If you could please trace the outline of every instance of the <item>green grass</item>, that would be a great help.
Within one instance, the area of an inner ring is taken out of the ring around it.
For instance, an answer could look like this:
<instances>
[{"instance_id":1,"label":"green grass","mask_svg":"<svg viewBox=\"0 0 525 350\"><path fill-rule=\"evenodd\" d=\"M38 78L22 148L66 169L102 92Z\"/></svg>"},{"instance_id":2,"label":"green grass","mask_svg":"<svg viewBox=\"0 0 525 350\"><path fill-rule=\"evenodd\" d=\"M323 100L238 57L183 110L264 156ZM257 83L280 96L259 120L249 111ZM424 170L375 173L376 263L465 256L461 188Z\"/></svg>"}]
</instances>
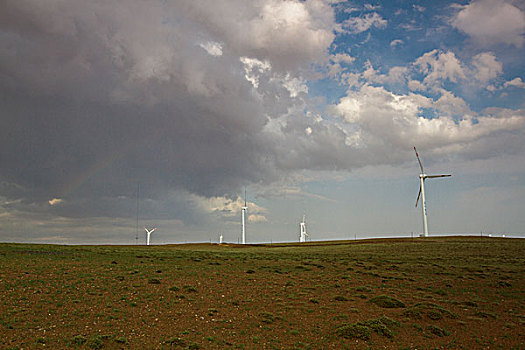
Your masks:
<instances>
[{"instance_id":1,"label":"green grass","mask_svg":"<svg viewBox=\"0 0 525 350\"><path fill-rule=\"evenodd\" d=\"M259 314L260 318L263 323L270 324L274 322L274 321L278 319L279 318L272 313L268 312L260 312Z\"/></svg>"},{"instance_id":2,"label":"green grass","mask_svg":"<svg viewBox=\"0 0 525 350\"><path fill-rule=\"evenodd\" d=\"M438 326L433 325L429 325L427 328L427 331L439 337L442 337L450 335L450 332Z\"/></svg>"},{"instance_id":3,"label":"green grass","mask_svg":"<svg viewBox=\"0 0 525 350\"><path fill-rule=\"evenodd\" d=\"M84 344L87 340L87 338L81 335L78 335L74 337L73 336L72 343L76 345L80 345Z\"/></svg>"},{"instance_id":4,"label":"green grass","mask_svg":"<svg viewBox=\"0 0 525 350\"><path fill-rule=\"evenodd\" d=\"M444 308L439 305L433 303L427 302L418 303L405 310L403 313L403 315L410 318L421 319L425 316L432 320L437 320L441 319L445 317L452 319L457 318L457 315Z\"/></svg>"},{"instance_id":5,"label":"green grass","mask_svg":"<svg viewBox=\"0 0 525 350\"><path fill-rule=\"evenodd\" d=\"M0 244L0 349L44 347L58 349L69 347L82 349L103 348L214 348L337 349L354 348L355 340L367 342L360 347L400 349L409 345L413 348L479 348L477 341L495 340L495 348L518 348L525 340L521 327L525 320L525 240L452 237L402 240L403 239L338 242L310 242L304 245L292 244L235 246L206 244L162 246L69 246L21 244Z\"/></svg>"},{"instance_id":6,"label":"green grass","mask_svg":"<svg viewBox=\"0 0 525 350\"><path fill-rule=\"evenodd\" d=\"M340 327L336 330L336 334L341 337L349 339L357 339L368 340L370 339L372 330L367 325L356 323L348 324Z\"/></svg>"},{"instance_id":7,"label":"green grass","mask_svg":"<svg viewBox=\"0 0 525 350\"><path fill-rule=\"evenodd\" d=\"M337 328L335 332L338 336L350 339L356 339L369 340L373 331L379 335L389 338L393 338L395 333L394 329L400 327L401 323L385 316L382 316L378 318L344 325Z\"/></svg>"},{"instance_id":8,"label":"green grass","mask_svg":"<svg viewBox=\"0 0 525 350\"><path fill-rule=\"evenodd\" d=\"M381 296L377 296L370 299L369 302L374 304L382 308L404 308L407 306L403 302L395 298L391 297L387 295L379 295Z\"/></svg>"}]
</instances>

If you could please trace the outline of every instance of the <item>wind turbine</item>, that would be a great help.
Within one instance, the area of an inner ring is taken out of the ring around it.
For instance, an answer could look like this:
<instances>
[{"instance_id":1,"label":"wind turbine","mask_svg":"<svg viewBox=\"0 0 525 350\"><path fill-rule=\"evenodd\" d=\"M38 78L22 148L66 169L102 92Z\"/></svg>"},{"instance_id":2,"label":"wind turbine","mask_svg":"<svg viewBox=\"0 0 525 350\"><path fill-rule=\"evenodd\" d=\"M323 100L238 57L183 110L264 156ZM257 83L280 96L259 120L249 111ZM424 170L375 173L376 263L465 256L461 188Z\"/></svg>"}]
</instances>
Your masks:
<instances>
[{"instance_id":1,"label":"wind turbine","mask_svg":"<svg viewBox=\"0 0 525 350\"><path fill-rule=\"evenodd\" d=\"M246 234L246 212L248 208L247 206L246 199L246 187L245 189L244 202L244 206L240 208L242 209L241 214L241 226L242 240L242 244L245 244Z\"/></svg>"},{"instance_id":2,"label":"wind turbine","mask_svg":"<svg viewBox=\"0 0 525 350\"><path fill-rule=\"evenodd\" d=\"M306 236L308 236L307 231L306 233L306 228L305 215L303 215L302 223L301 221L299 225L300 227L300 242L305 242L306 240Z\"/></svg>"},{"instance_id":3,"label":"wind turbine","mask_svg":"<svg viewBox=\"0 0 525 350\"><path fill-rule=\"evenodd\" d=\"M426 237L428 236L428 231L427 216L426 205L425 194L424 183L425 179L429 178L433 178L450 177L450 174L434 175L429 175L425 174L422 163L420 159L415 146L414 147L415 152L421 171L419 176L420 180L420 187L418 195L415 206L417 207L420 196L421 196L422 207L423 227L423 236Z\"/></svg>"},{"instance_id":4,"label":"wind turbine","mask_svg":"<svg viewBox=\"0 0 525 350\"><path fill-rule=\"evenodd\" d=\"M150 245L150 239L151 233L152 233L156 230L158 229L156 228L152 228L154 229L149 230L146 228L144 228L147 233L147 245Z\"/></svg>"}]
</instances>

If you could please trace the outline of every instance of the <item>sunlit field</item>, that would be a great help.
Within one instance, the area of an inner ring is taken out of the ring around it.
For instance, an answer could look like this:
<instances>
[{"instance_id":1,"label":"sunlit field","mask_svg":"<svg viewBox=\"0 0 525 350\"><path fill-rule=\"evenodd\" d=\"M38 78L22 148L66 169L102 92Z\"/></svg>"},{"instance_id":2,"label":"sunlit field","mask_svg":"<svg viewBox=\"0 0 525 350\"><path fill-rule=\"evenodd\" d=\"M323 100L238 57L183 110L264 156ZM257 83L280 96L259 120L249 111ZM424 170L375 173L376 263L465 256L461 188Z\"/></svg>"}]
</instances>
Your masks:
<instances>
[{"instance_id":1,"label":"sunlit field","mask_svg":"<svg viewBox=\"0 0 525 350\"><path fill-rule=\"evenodd\" d=\"M523 349L525 342L525 240L515 239L468 237L390 239L249 246L202 244L155 246L72 246L13 244L0 244L0 349L62 348L95 349L219 349Z\"/></svg>"}]
</instances>

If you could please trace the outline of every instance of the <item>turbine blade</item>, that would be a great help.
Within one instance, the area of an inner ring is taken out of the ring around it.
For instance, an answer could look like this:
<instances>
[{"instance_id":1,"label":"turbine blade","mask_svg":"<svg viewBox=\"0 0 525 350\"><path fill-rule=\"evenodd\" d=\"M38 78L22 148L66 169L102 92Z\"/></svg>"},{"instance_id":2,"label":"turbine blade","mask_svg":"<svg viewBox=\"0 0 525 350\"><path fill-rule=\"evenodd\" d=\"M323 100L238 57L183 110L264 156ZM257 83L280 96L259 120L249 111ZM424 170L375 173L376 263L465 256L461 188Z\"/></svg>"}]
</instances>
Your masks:
<instances>
[{"instance_id":1,"label":"turbine blade","mask_svg":"<svg viewBox=\"0 0 525 350\"><path fill-rule=\"evenodd\" d=\"M436 178L445 177L449 177L452 175L448 174L443 174L445 175L427 175L426 178Z\"/></svg>"},{"instance_id":2,"label":"turbine blade","mask_svg":"<svg viewBox=\"0 0 525 350\"><path fill-rule=\"evenodd\" d=\"M414 150L416 154L417 159L421 170L421 173L424 174L424 171L421 160L420 159L417 151L415 146L414 145Z\"/></svg>"},{"instance_id":3,"label":"turbine blade","mask_svg":"<svg viewBox=\"0 0 525 350\"><path fill-rule=\"evenodd\" d=\"M421 184L419 190L419 191L416 202L415 207L417 207L418 203L421 193Z\"/></svg>"}]
</instances>

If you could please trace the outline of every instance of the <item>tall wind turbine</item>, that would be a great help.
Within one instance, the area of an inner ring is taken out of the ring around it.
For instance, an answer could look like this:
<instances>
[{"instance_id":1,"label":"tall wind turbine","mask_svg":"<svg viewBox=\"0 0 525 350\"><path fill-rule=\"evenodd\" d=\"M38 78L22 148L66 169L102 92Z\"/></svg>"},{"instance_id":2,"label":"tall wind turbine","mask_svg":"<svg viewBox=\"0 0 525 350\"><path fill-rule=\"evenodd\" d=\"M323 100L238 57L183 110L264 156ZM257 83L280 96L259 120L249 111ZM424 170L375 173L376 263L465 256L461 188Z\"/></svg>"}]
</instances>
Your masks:
<instances>
[{"instance_id":1,"label":"tall wind turbine","mask_svg":"<svg viewBox=\"0 0 525 350\"><path fill-rule=\"evenodd\" d=\"M308 236L307 231L306 233L306 228L305 215L303 215L302 223L301 221L299 225L300 227L300 242L305 242L306 240L306 236Z\"/></svg>"},{"instance_id":2,"label":"tall wind turbine","mask_svg":"<svg viewBox=\"0 0 525 350\"><path fill-rule=\"evenodd\" d=\"M240 209L242 209L241 214L241 226L242 240L242 244L245 244L246 234L246 212L248 208L247 209L246 196L246 189L245 187L244 200L244 206Z\"/></svg>"},{"instance_id":3,"label":"tall wind turbine","mask_svg":"<svg viewBox=\"0 0 525 350\"><path fill-rule=\"evenodd\" d=\"M154 229L149 230L146 228L144 228L147 233L147 245L150 245L150 239L151 233L152 233L156 230L158 229L156 228L152 228Z\"/></svg>"},{"instance_id":4,"label":"tall wind turbine","mask_svg":"<svg viewBox=\"0 0 525 350\"><path fill-rule=\"evenodd\" d=\"M417 207L420 196L421 196L422 207L423 227L423 236L426 237L428 236L428 230L427 217L426 204L424 184L425 179L430 178L450 177L450 174L434 175L429 175L425 174L422 163L420 159L415 146L414 147L415 152L421 171L419 176L420 180L420 187L418 195L415 206Z\"/></svg>"}]
</instances>

